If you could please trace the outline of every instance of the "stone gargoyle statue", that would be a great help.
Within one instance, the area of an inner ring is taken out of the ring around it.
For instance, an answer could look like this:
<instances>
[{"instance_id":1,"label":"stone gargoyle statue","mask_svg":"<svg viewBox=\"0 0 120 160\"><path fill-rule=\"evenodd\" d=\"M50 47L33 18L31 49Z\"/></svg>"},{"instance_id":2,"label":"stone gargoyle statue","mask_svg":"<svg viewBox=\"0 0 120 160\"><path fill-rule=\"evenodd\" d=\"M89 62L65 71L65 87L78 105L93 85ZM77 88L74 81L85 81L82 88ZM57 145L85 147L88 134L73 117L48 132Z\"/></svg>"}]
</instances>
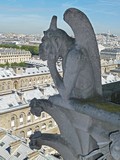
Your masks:
<instances>
[{"instance_id":1,"label":"stone gargoyle statue","mask_svg":"<svg viewBox=\"0 0 120 160\"><path fill-rule=\"evenodd\" d=\"M61 134L47 134L39 132L34 133L30 138L30 144L31 148L39 149L43 145L48 145L56 149L60 153L64 160L120 160L120 106L118 106L111 104L108 105L102 98L101 72L100 61L99 53L97 43L94 31L91 24L89 20L85 14L79 10L74 8L70 8L65 11L64 15L64 19L67 24L72 28L75 38L70 37L64 30L57 28L57 17L53 16L48 30L44 31L44 35L42 41L39 48L40 58L43 60L47 60L48 67L56 87L58 89L59 95L51 96L48 100L44 99L34 99L30 101L31 112L33 115L40 116L41 112L44 111L51 115L58 125ZM59 73L56 64L60 57L62 60L63 77ZM115 107L115 114L111 111ZM88 102L92 99L92 103ZM105 106L107 106L105 111L104 108ZM93 100L97 101L95 104Z\"/></svg>"},{"instance_id":2,"label":"stone gargoyle statue","mask_svg":"<svg viewBox=\"0 0 120 160\"><path fill-rule=\"evenodd\" d=\"M99 95L97 96L102 95L101 78L100 65L100 61L98 48L95 35L92 26L87 17L84 13L76 9L72 8L67 10L64 14L64 18L65 22L67 22L74 32L75 38L70 37L66 32L61 29L57 28L57 17L53 15L49 29L46 31L44 31L44 37L42 38L42 42L39 47L40 51L39 50L40 58L43 60L47 60L48 65L51 75L56 86L63 100L64 99L77 98L81 99L85 99L93 97ZM59 58L62 58L63 76L62 78L56 68L56 63Z\"/></svg>"}]
</instances>

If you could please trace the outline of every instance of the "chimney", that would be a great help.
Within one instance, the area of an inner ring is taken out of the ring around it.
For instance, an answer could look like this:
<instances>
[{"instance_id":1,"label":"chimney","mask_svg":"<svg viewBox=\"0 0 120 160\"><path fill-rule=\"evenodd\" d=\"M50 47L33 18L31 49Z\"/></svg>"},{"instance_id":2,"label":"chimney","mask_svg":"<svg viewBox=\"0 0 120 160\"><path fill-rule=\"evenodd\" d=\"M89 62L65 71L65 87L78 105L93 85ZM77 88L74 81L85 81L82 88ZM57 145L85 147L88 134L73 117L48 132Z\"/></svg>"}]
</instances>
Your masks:
<instances>
[{"instance_id":1,"label":"chimney","mask_svg":"<svg viewBox=\"0 0 120 160\"><path fill-rule=\"evenodd\" d=\"M22 142L20 140L16 140L18 141L12 142L10 144L10 154L12 155L13 152L20 146Z\"/></svg>"},{"instance_id":2,"label":"chimney","mask_svg":"<svg viewBox=\"0 0 120 160\"><path fill-rule=\"evenodd\" d=\"M0 131L0 141L6 134L6 132L4 131Z\"/></svg>"},{"instance_id":3,"label":"chimney","mask_svg":"<svg viewBox=\"0 0 120 160\"><path fill-rule=\"evenodd\" d=\"M37 151L35 151L33 152L28 154L27 158L29 159L27 160L33 160L39 156L41 154Z\"/></svg>"}]
</instances>

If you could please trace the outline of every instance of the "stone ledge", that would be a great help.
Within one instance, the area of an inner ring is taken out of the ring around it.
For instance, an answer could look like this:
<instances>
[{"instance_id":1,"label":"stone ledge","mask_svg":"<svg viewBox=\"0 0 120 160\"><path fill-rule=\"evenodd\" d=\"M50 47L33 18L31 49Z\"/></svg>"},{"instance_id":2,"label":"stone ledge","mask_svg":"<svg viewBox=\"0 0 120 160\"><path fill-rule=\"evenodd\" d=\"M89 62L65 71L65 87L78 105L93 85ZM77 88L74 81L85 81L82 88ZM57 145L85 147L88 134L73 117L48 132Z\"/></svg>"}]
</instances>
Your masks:
<instances>
[{"instance_id":1,"label":"stone ledge","mask_svg":"<svg viewBox=\"0 0 120 160\"><path fill-rule=\"evenodd\" d=\"M60 95L54 95L56 96L51 96L49 99L52 103L54 105L57 107L62 107L60 108L71 110L80 113L85 114L93 118L98 120L107 122L116 126L119 126L120 128L120 105L115 104L113 103L100 101L98 102L94 100L93 101L91 100L82 101L75 99L68 100L66 101L61 98Z\"/></svg>"}]
</instances>

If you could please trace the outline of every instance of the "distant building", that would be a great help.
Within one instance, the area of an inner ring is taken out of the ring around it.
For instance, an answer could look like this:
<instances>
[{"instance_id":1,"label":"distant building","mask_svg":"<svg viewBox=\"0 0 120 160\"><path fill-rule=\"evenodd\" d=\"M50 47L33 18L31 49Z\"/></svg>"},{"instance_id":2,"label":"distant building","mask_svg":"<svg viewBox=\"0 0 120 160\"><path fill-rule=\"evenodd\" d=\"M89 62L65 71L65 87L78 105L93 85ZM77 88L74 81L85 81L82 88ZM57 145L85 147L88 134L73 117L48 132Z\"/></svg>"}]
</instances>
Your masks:
<instances>
[{"instance_id":1,"label":"distant building","mask_svg":"<svg viewBox=\"0 0 120 160\"><path fill-rule=\"evenodd\" d=\"M113 59L107 60L101 59L101 74L108 73L112 72L111 71L111 70L118 68L119 65L117 60L111 60Z\"/></svg>"},{"instance_id":2,"label":"distant building","mask_svg":"<svg viewBox=\"0 0 120 160\"><path fill-rule=\"evenodd\" d=\"M103 50L100 52L100 58L103 59L108 60L113 59L113 60L117 59L115 60L120 60L120 48L107 48Z\"/></svg>"},{"instance_id":3,"label":"distant building","mask_svg":"<svg viewBox=\"0 0 120 160\"><path fill-rule=\"evenodd\" d=\"M40 67L39 65L39 68L34 67L30 68L16 68L13 70L12 68L8 69L0 68L0 95L11 93L16 90L19 91L24 91L28 90L33 89L36 87L44 88L47 84L53 84L53 81L50 74L49 70L47 66L43 64L42 63ZM60 73L61 75L62 73L62 71L60 67L58 69Z\"/></svg>"},{"instance_id":4,"label":"distant building","mask_svg":"<svg viewBox=\"0 0 120 160\"><path fill-rule=\"evenodd\" d=\"M30 68L15 68L14 70L11 68L7 69L3 68L0 68L0 121L1 119L0 127L4 128L16 135L22 138L28 139L29 137L34 131L39 130L42 132L53 133L59 133L59 130L57 125L53 118L49 115L43 111L40 117L37 117L31 114L29 104L31 99L35 98L40 99L46 99L50 96L58 93L58 92L53 83L49 70L45 64L40 64L42 65L38 68L34 67ZM60 75L62 72L59 67Z\"/></svg>"},{"instance_id":5,"label":"distant building","mask_svg":"<svg viewBox=\"0 0 120 160\"><path fill-rule=\"evenodd\" d=\"M16 62L17 63L24 62L30 60L31 56L31 55L30 51L20 50L22 49L7 48L0 48L0 64L4 64L8 62L8 63L12 63Z\"/></svg>"},{"instance_id":6,"label":"distant building","mask_svg":"<svg viewBox=\"0 0 120 160\"><path fill-rule=\"evenodd\" d=\"M52 86L47 86L46 88L45 86L42 93L39 88L22 92L16 92L9 94L1 96L0 97L0 121L1 119L0 127L7 129L9 132L13 133L13 134L25 139L29 138L30 135L35 131L36 131L40 130L41 132L58 133L58 129L57 125L54 120L51 116L44 112L43 111L40 117L37 117L31 114L29 104L31 99L32 100L33 98L42 99L46 99L51 95L55 95L53 94L57 93Z\"/></svg>"},{"instance_id":7,"label":"distant building","mask_svg":"<svg viewBox=\"0 0 120 160\"><path fill-rule=\"evenodd\" d=\"M107 48L103 50L102 49L100 53L101 65L101 72L102 74L107 73L107 74L111 72L111 70L113 70L119 67L120 65L119 66L120 56L120 48Z\"/></svg>"}]
</instances>

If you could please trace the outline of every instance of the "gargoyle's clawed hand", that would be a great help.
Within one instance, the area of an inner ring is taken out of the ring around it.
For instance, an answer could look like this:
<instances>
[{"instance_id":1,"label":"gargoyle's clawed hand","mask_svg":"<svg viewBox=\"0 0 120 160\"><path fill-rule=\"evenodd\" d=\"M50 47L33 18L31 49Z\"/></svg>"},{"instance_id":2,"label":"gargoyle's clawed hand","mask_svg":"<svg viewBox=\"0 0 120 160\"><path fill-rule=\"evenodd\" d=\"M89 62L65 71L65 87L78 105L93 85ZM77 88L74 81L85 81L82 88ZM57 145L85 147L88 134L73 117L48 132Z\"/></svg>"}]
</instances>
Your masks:
<instances>
[{"instance_id":1,"label":"gargoyle's clawed hand","mask_svg":"<svg viewBox=\"0 0 120 160\"><path fill-rule=\"evenodd\" d=\"M41 147L42 145L40 143L38 143L38 139L41 137L41 132L39 131L34 132L34 134L31 135L30 137L30 142L29 145L31 149L41 149ZM39 142L40 142L40 141Z\"/></svg>"}]
</instances>

